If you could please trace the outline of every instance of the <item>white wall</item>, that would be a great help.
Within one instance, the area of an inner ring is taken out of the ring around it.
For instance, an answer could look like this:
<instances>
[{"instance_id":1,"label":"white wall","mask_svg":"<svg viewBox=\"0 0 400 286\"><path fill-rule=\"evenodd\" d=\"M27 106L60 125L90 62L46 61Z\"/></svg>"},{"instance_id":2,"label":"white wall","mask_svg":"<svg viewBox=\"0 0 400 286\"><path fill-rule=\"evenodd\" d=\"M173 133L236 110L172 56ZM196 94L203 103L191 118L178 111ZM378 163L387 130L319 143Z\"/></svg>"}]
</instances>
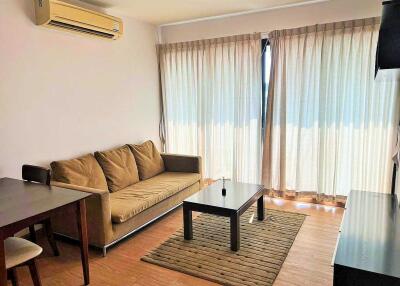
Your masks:
<instances>
[{"instance_id":1,"label":"white wall","mask_svg":"<svg viewBox=\"0 0 400 286\"><path fill-rule=\"evenodd\" d=\"M310 25L355 19L379 16L381 12L381 1L377 0L328 0L330 1L320 3L288 8L285 8L250 14L191 23L171 26L166 26L162 27L162 34L163 42L168 43L187 41L202 39L257 32L267 32L280 29L300 27Z\"/></svg>"},{"instance_id":2,"label":"white wall","mask_svg":"<svg viewBox=\"0 0 400 286\"><path fill-rule=\"evenodd\" d=\"M47 166L52 160L67 159L89 152L106 149L122 144L150 139L158 143L159 102L157 66L155 46L156 34L156 27L124 17L125 35L120 39L113 42L89 38L36 26L34 22L33 0L0 0L0 178L5 176L19 178L23 162Z\"/></svg>"}]
</instances>

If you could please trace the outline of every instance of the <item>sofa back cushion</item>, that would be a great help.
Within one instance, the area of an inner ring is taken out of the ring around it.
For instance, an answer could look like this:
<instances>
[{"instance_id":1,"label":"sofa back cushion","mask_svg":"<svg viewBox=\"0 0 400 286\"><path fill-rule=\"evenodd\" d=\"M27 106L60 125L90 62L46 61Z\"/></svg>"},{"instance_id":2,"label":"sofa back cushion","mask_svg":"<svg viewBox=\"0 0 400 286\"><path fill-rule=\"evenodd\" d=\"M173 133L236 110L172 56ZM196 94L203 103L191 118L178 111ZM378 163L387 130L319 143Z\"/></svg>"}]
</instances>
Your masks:
<instances>
[{"instance_id":1,"label":"sofa back cushion","mask_svg":"<svg viewBox=\"0 0 400 286\"><path fill-rule=\"evenodd\" d=\"M137 163L140 180L145 180L149 178L153 177L165 171L164 163L162 158L160 154L152 141L149 140L139 145L129 145L135 157L136 163Z\"/></svg>"},{"instance_id":2,"label":"sofa back cushion","mask_svg":"<svg viewBox=\"0 0 400 286\"><path fill-rule=\"evenodd\" d=\"M128 186L139 182L139 178L137 166L133 155L128 146L123 146L118 148L106 151L100 152L95 152L95 156L101 167L105 175L107 182L108 188L111 192L115 192L120 190Z\"/></svg>"},{"instance_id":3,"label":"sofa back cushion","mask_svg":"<svg viewBox=\"0 0 400 286\"><path fill-rule=\"evenodd\" d=\"M69 160L55 161L51 163L52 175L52 180L64 183L93 188L104 190L108 190L105 176L100 166L92 154L88 154L74 159Z\"/></svg>"}]
</instances>

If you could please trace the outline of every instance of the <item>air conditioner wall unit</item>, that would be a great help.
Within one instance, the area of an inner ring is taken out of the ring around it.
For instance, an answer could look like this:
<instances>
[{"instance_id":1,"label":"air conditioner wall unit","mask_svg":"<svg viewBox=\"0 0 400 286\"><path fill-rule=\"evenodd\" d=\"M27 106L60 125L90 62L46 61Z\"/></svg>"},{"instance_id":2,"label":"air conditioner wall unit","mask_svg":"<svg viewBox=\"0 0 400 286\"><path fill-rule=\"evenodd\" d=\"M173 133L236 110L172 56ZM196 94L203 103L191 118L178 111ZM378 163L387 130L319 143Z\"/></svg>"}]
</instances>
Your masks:
<instances>
[{"instance_id":1,"label":"air conditioner wall unit","mask_svg":"<svg viewBox=\"0 0 400 286\"><path fill-rule=\"evenodd\" d=\"M35 0L35 12L37 25L40 25L55 29L67 31L108 39L112 39L114 40L123 35L123 24L121 19L101 13L56 0Z\"/></svg>"}]
</instances>

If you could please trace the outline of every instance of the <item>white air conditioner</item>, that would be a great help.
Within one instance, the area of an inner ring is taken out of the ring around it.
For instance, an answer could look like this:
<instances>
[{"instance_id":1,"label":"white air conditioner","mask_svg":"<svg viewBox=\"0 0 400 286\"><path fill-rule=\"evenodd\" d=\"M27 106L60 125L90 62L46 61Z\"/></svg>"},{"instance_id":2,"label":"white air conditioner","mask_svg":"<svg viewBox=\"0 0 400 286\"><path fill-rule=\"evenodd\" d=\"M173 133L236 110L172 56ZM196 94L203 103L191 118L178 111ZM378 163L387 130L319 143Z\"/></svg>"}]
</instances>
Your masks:
<instances>
[{"instance_id":1,"label":"white air conditioner","mask_svg":"<svg viewBox=\"0 0 400 286\"><path fill-rule=\"evenodd\" d=\"M50 28L78 33L108 39L116 39L123 35L123 24L121 19L111 16L90 10L56 0L34 0L35 4L36 20L38 25L46 26Z\"/></svg>"}]
</instances>

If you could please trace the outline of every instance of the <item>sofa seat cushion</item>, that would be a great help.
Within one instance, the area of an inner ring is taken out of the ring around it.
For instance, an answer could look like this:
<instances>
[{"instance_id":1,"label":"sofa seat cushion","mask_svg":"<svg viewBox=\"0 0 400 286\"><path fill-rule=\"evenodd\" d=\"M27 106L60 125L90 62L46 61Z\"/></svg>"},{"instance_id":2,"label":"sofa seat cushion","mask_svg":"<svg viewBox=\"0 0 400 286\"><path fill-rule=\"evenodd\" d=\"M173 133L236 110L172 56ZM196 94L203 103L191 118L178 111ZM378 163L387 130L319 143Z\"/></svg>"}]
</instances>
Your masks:
<instances>
[{"instance_id":1,"label":"sofa seat cushion","mask_svg":"<svg viewBox=\"0 0 400 286\"><path fill-rule=\"evenodd\" d=\"M51 163L52 175L52 180L63 183L104 190L108 190L106 179L104 174L100 166L92 154L88 154L77 158L69 160L55 161Z\"/></svg>"},{"instance_id":2,"label":"sofa seat cushion","mask_svg":"<svg viewBox=\"0 0 400 286\"><path fill-rule=\"evenodd\" d=\"M147 209L160 202L177 193L194 184L200 180L200 175L195 173L171 172L165 172L147 180L134 184L115 193L111 193L110 196L111 214L113 223L122 223L133 217L137 214Z\"/></svg>"}]
</instances>

